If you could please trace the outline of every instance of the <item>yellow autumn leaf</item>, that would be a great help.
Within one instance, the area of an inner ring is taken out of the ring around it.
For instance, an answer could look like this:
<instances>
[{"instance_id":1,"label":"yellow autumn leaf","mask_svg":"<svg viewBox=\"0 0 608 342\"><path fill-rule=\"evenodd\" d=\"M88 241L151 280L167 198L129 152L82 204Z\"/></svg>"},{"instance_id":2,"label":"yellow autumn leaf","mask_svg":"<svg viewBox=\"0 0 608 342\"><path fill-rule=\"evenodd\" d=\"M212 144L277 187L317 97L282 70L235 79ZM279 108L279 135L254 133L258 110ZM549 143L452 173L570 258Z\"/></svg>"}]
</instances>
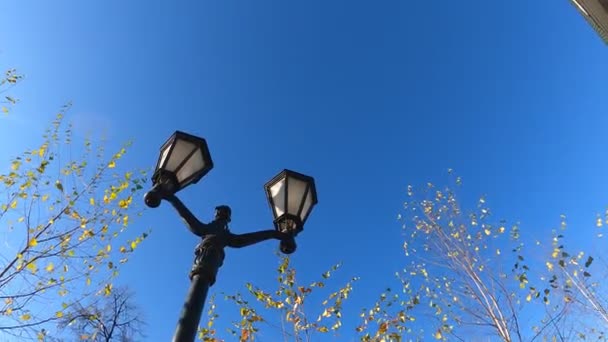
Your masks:
<instances>
[{"instance_id":1,"label":"yellow autumn leaf","mask_svg":"<svg viewBox=\"0 0 608 342\"><path fill-rule=\"evenodd\" d=\"M550 271L554 270L553 269L553 265L552 263L547 261L546 264L547 269Z\"/></svg>"},{"instance_id":2,"label":"yellow autumn leaf","mask_svg":"<svg viewBox=\"0 0 608 342\"><path fill-rule=\"evenodd\" d=\"M491 230L486 228L485 230L484 228L484 233L489 236L491 234Z\"/></svg>"},{"instance_id":3,"label":"yellow autumn leaf","mask_svg":"<svg viewBox=\"0 0 608 342\"><path fill-rule=\"evenodd\" d=\"M129 186L129 182L125 181L121 183L119 189L121 191L127 189Z\"/></svg>"},{"instance_id":4,"label":"yellow autumn leaf","mask_svg":"<svg viewBox=\"0 0 608 342\"><path fill-rule=\"evenodd\" d=\"M603 223L601 218L598 217L596 222L596 226L599 228L600 227L602 227Z\"/></svg>"},{"instance_id":5,"label":"yellow autumn leaf","mask_svg":"<svg viewBox=\"0 0 608 342\"><path fill-rule=\"evenodd\" d=\"M26 321L30 320L31 319L31 315L28 313L26 313L20 316L20 318L21 320Z\"/></svg>"},{"instance_id":6,"label":"yellow autumn leaf","mask_svg":"<svg viewBox=\"0 0 608 342\"><path fill-rule=\"evenodd\" d=\"M34 247L38 245L37 239L35 237L31 239L28 244L29 247Z\"/></svg>"},{"instance_id":7,"label":"yellow autumn leaf","mask_svg":"<svg viewBox=\"0 0 608 342\"><path fill-rule=\"evenodd\" d=\"M106 247L106 251L109 252L110 252L112 248L111 245L107 245Z\"/></svg>"},{"instance_id":8,"label":"yellow autumn leaf","mask_svg":"<svg viewBox=\"0 0 608 342\"><path fill-rule=\"evenodd\" d=\"M120 247L120 252L122 253L126 253L127 251L127 249L123 246Z\"/></svg>"},{"instance_id":9,"label":"yellow autumn leaf","mask_svg":"<svg viewBox=\"0 0 608 342\"><path fill-rule=\"evenodd\" d=\"M442 334L440 330L437 330L435 334L434 335L435 339L438 339L439 340L443 338Z\"/></svg>"},{"instance_id":10,"label":"yellow autumn leaf","mask_svg":"<svg viewBox=\"0 0 608 342\"><path fill-rule=\"evenodd\" d=\"M45 269L46 269L47 272L53 272L54 268L54 266L52 262L48 264Z\"/></svg>"},{"instance_id":11,"label":"yellow autumn leaf","mask_svg":"<svg viewBox=\"0 0 608 342\"><path fill-rule=\"evenodd\" d=\"M43 144L38 152L39 157L43 157L45 153L46 149L48 146L47 144Z\"/></svg>"},{"instance_id":12,"label":"yellow autumn leaf","mask_svg":"<svg viewBox=\"0 0 608 342\"><path fill-rule=\"evenodd\" d=\"M57 319L58 318L62 318L63 316L63 312L61 311L57 311L55 315Z\"/></svg>"},{"instance_id":13,"label":"yellow autumn leaf","mask_svg":"<svg viewBox=\"0 0 608 342\"><path fill-rule=\"evenodd\" d=\"M105 296L109 296L111 293L113 285L111 284L106 284L104 288L104 294Z\"/></svg>"},{"instance_id":14,"label":"yellow autumn leaf","mask_svg":"<svg viewBox=\"0 0 608 342\"><path fill-rule=\"evenodd\" d=\"M18 160L11 162L11 170L13 171L17 171L19 168L21 164L22 163Z\"/></svg>"},{"instance_id":15,"label":"yellow autumn leaf","mask_svg":"<svg viewBox=\"0 0 608 342\"><path fill-rule=\"evenodd\" d=\"M502 225L499 229L499 233L504 233L505 229L504 225L503 227Z\"/></svg>"},{"instance_id":16,"label":"yellow autumn leaf","mask_svg":"<svg viewBox=\"0 0 608 342\"><path fill-rule=\"evenodd\" d=\"M127 200L120 200L119 203L119 207L123 209L127 209L129 205L129 201Z\"/></svg>"},{"instance_id":17,"label":"yellow autumn leaf","mask_svg":"<svg viewBox=\"0 0 608 342\"><path fill-rule=\"evenodd\" d=\"M95 201L94 198L90 198L89 202L91 206L94 206L95 205Z\"/></svg>"},{"instance_id":18,"label":"yellow autumn leaf","mask_svg":"<svg viewBox=\"0 0 608 342\"><path fill-rule=\"evenodd\" d=\"M531 301L532 297L531 293L530 295L529 293L526 298L526 301L529 302Z\"/></svg>"},{"instance_id":19,"label":"yellow autumn leaf","mask_svg":"<svg viewBox=\"0 0 608 342\"><path fill-rule=\"evenodd\" d=\"M86 285L89 286L91 283L91 279L87 277L86 281Z\"/></svg>"},{"instance_id":20,"label":"yellow autumn leaf","mask_svg":"<svg viewBox=\"0 0 608 342\"><path fill-rule=\"evenodd\" d=\"M50 195L46 194L42 196L41 199L43 202L48 200L49 196Z\"/></svg>"},{"instance_id":21,"label":"yellow autumn leaf","mask_svg":"<svg viewBox=\"0 0 608 342\"><path fill-rule=\"evenodd\" d=\"M10 204L10 208L13 209L15 209L17 206L17 201L15 200Z\"/></svg>"},{"instance_id":22,"label":"yellow autumn leaf","mask_svg":"<svg viewBox=\"0 0 608 342\"><path fill-rule=\"evenodd\" d=\"M9 309L8 307L5 311L5 315L11 315L13 310L13 309L9 307Z\"/></svg>"},{"instance_id":23,"label":"yellow autumn leaf","mask_svg":"<svg viewBox=\"0 0 608 342\"><path fill-rule=\"evenodd\" d=\"M500 249L497 249L496 252L497 255L500 255L501 253Z\"/></svg>"},{"instance_id":24,"label":"yellow autumn leaf","mask_svg":"<svg viewBox=\"0 0 608 342\"><path fill-rule=\"evenodd\" d=\"M36 273L38 269L37 268L36 264L34 262L32 262L30 263L25 267L31 272L34 273Z\"/></svg>"},{"instance_id":25,"label":"yellow autumn leaf","mask_svg":"<svg viewBox=\"0 0 608 342\"><path fill-rule=\"evenodd\" d=\"M115 165L115 161L111 161L108 165L108 168L115 168L116 164Z\"/></svg>"}]
</instances>

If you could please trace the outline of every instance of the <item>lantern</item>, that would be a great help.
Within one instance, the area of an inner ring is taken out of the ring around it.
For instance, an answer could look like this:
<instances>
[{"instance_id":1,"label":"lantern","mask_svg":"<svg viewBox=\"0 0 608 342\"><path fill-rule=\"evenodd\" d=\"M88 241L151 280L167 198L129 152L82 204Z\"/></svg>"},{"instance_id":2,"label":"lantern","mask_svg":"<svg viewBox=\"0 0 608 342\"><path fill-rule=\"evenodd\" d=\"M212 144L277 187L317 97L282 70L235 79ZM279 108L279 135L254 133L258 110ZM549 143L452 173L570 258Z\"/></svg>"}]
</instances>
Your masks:
<instances>
[{"instance_id":1,"label":"lantern","mask_svg":"<svg viewBox=\"0 0 608 342\"><path fill-rule=\"evenodd\" d=\"M265 190L274 218L274 225L277 230L295 236L302 231L305 223L313 208L317 203L317 197L314 178L289 170L283 170L265 185Z\"/></svg>"},{"instance_id":2,"label":"lantern","mask_svg":"<svg viewBox=\"0 0 608 342\"><path fill-rule=\"evenodd\" d=\"M213 168L213 163L205 139L179 131L176 131L161 147L159 156L154 173L152 177L153 189L145 195L145 201L148 206L153 207L157 207L160 203L162 197L162 193L169 193L173 194L191 184L196 183Z\"/></svg>"}]
</instances>

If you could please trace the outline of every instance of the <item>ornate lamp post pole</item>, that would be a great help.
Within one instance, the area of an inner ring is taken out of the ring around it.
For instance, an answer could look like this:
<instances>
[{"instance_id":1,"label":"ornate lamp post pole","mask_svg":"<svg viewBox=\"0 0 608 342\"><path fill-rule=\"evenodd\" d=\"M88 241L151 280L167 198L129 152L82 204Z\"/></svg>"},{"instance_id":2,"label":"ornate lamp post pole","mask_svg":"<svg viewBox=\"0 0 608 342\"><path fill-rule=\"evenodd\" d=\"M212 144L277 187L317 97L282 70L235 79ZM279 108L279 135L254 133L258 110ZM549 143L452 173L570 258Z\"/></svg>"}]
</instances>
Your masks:
<instances>
[{"instance_id":1,"label":"ornate lamp post pole","mask_svg":"<svg viewBox=\"0 0 608 342\"><path fill-rule=\"evenodd\" d=\"M295 236L303 230L303 226L317 200L314 178L285 169L265 185L266 194L273 213L275 229L242 234L232 234L227 226L231 219L231 209L225 205L216 206L214 221L207 223L200 222L179 199L175 194L186 186L196 183L214 167L205 139L177 131L169 139L160 149L160 155L152 178L153 188L144 197L145 203L152 208L158 207L163 199L171 203L185 222L188 229L203 240L196 246L194 263L190 273L191 284L179 320L178 325L173 338L173 342L189 342L194 341L209 287L215 283L218 270L222 266L225 256L224 247L240 248L271 239L280 240L280 250L286 254L292 254L296 249Z\"/></svg>"}]
</instances>

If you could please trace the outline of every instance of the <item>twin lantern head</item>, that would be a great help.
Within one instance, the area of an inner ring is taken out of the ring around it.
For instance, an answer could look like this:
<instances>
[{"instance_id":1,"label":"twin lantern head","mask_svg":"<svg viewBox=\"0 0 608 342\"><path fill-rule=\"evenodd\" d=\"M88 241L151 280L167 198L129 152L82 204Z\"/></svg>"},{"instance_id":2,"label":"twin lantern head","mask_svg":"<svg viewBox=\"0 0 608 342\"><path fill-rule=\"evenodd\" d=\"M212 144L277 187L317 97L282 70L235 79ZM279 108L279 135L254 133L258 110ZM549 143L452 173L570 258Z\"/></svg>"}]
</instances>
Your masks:
<instances>
[{"instance_id":1,"label":"twin lantern head","mask_svg":"<svg viewBox=\"0 0 608 342\"><path fill-rule=\"evenodd\" d=\"M173 194L192 184L196 183L214 167L205 139L182 132L177 131L160 147L160 154L152 178L153 188L144 197L146 205L152 208L158 207L164 195ZM270 180L264 187L269 204L273 214L275 229L295 236L302 231L305 223L313 208L317 203L317 197L314 179L309 176L285 169Z\"/></svg>"}]
</instances>

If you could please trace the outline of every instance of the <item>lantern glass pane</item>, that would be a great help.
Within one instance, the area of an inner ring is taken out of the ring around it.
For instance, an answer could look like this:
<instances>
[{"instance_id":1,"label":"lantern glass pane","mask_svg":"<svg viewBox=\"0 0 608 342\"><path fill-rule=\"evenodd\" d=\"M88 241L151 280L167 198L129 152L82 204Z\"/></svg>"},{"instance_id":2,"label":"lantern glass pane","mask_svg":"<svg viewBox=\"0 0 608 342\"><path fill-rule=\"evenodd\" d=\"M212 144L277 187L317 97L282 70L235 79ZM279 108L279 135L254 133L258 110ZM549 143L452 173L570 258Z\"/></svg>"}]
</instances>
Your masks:
<instances>
[{"instance_id":1,"label":"lantern glass pane","mask_svg":"<svg viewBox=\"0 0 608 342\"><path fill-rule=\"evenodd\" d=\"M300 217L303 223L306 219L306 217L313 203L313 194L312 189L309 189L303 206L302 212L300 213Z\"/></svg>"},{"instance_id":2,"label":"lantern glass pane","mask_svg":"<svg viewBox=\"0 0 608 342\"><path fill-rule=\"evenodd\" d=\"M158 165L157 164L157 169L162 168L166 160L168 154L171 148L172 144L167 144L163 150L162 150Z\"/></svg>"},{"instance_id":3,"label":"lantern glass pane","mask_svg":"<svg viewBox=\"0 0 608 342\"><path fill-rule=\"evenodd\" d=\"M175 145L167 163L164 168L166 170L172 172L176 172L177 167L181 164L184 160L196 147L194 144L188 141L178 139L174 142L174 146Z\"/></svg>"},{"instance_id":4,"label":"lantern glass pane","mask_svg":"<svg viewBox=\"0 0 608 342\"><path fill-rule=\"evenodd\" d=\"M177 172L176 176L179 183L181 183L186 179L202 170L205 166L205 161L204 161L202 153L199 148L187 161Z\"/></svg>"},{"instance_id":5,"label":"lantern glass pane","mask_svg":"<svg viewBox=\"0 0 608 342\"><path fill-rule=\"evenodd\" d=\"M270 187L270 193L274 207L275 214L275 218L280 216L285 213L285 186L286 180L282 178L280 181Z\"/></svg>"},{"instance_id":6,"label":"lantern glass pane","mask_svg":"<svg viewBox=\"0 0 608 342\"><path fill-rule=\"evenodd\" d=\"M294 215L298 215L300 207L304 198L307 186L307 182L297 178L289 177L288 180L288 195L287 202L288 200L287 211L288 213Z\"/></svg>"}]
</instances>

